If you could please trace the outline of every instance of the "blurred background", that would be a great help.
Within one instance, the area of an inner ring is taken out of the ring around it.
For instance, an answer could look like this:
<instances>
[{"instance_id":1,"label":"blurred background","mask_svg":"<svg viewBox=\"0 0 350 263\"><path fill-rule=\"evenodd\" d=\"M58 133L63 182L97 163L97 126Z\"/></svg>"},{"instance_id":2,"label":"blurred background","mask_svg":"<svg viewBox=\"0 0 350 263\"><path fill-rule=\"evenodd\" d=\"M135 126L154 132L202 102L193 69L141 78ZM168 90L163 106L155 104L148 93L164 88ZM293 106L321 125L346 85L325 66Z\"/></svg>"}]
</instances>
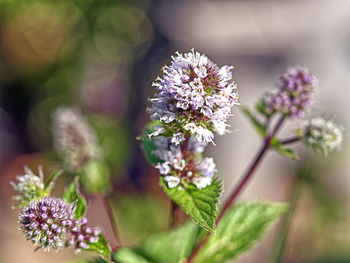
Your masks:
<instances>
[{"instance_id":1,"label":"blurred background","mask_svg":"<svg viewBox=\"0 0 350 263\"><path fill-rule=\"evenodd\" d=\"M310 116L323 116L343 124L345 131L349 130L350 90L350 0L303 0L296 1L278 0L270 1L150 0L0 0L0 262L12 263L27 262L72 262L76 257L71 249L57 253L33 252L33 247L17 228L17 211L11 209L13 190L9 185L26 165L37 171L37 166L42 163L46 174L60 168L60 162L54 151L51 124L53 111L60 106L78 106L96 130L105 155L112 170L115 209L122 243L128 245L136 244L153 233L167 229L169 201L158 186L156 172L146 162L136 139L149 119L146 113L147 97L153 94L151 83L175 51L185 52L194 47L220 65L235 65L234 78L238 85L242 105L252 106L266 90L273 88L278 78L289 65L300 64L309 68L319 79L320 84L315 107ZM302 148L297 149L301 157L299 162L291 161L271 152L259 168L256 175L242 196L241 200L263 200L292 202L292 212L286 220L279 223L254 249L240 257L236 262L265 263L270 262L311 263L350 262L350 145L346 140L343 149L327 158L317 157ZM224 179L225 198L249 164L260 145L260 139L236 106L235 116L230 119L233 133L216 139L218 145L210 147L207 154L215 158L219 176ZM99 200L90 197L88 214L91 224L99 224L107 234L110 230ZM57 196L72 178L68 173L58 180ZM284 127L281 136L288 135L297 122ZM89 258L85 252L79 258Z\"/></svg>"}]
</instances>

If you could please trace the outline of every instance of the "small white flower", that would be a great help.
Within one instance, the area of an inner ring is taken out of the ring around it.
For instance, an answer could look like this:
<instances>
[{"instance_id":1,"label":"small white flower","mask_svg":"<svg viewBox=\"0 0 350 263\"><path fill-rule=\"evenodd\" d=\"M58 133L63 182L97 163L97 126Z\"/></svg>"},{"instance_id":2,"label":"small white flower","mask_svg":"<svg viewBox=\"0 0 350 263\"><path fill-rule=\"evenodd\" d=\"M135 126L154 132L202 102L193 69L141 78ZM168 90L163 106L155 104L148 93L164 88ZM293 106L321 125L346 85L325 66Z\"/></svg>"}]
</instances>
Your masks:
<instances>
[{"instance_id":1,"label":"small white flower","mask_svg":"<svg viewBox=\"0 0 350 263\"><path fill-rule=\"evenodd\" d=\"M151 127L154 129L154 132L153 132L148 135L149 137L149 138L158 136L163 133L164 133L165 129L163 127L155 125L156 126Z\"/></svg>"},{"instance_id":2,"label":"small white flower","mask_svg":"<svg viewBox=\"0 0 350 263\"><path fill-rule=\"evenodd\" d=\"M173 188L177 187L180 182L180 178L176 176L165 176L164 179L166 181L169 188Z\"/></svg>"},{"instance_id":3,"label":"small white flower","mask_svg":"<svg viewBox=\"0 0 350 263\"><path fill-rule=\"evenodd\" d=\"M198 189L202 189L210 185L211 185L212 181L212 178L208 177L196 177L192 179L192 181L196 186Z\"/></svg>"},{"instance_id":4,"label":"small white flower","mask_svg":"<svg viewBox=\"0 0 350 263\"><path fill-rule=\"evenodd\" d=\"M213 159L214 158L209 158L207 157L203 159L198 168L201 172L203 176L208 177L213 177L216 171L216 165Z\"/></svg>"},{"instance_id":5,"label":"small white flower","mask_svg":"<svg viewBox=\"0 0 350 263\"><path fill-rule=\"evenodd\" d=\"M209 130L205 128L201 127L197 127L196 134L195 132L196 137L198 140L199 141L207 143L213 143L215 146L214 140L213 142L214 136L214 134Z\"/></svg>"},{"instance_id":6,"label":"small white flower","mask_svg":"<svg viewBox=\"0 0 350 263\"><path fill-rule=\"evenodd\" d=\"M171 141L171 143L175 144L176 146L180 144L181 142L185 141L185 139L184 135L180 132L173 134Z\"/></svg>"},{"instance_id":7,"label":"small white flower","mask_svg":"<svg viewBox=\"0 0 350 263\"><path fill-rule=\"evenodd\" d=\"M214 128L219 135L223 135L227 132L226 127L228 126L225 122L219 121L213 121Z\"/></svg>"},{"instance_id":8,"label":"small white flower","mask_svg":"<svg viewBox=\"0 0 350 263\"><path fill-rule=\"evenodd\" d=\"M188 130L193 134L197 132L197 126L193 123L187 123L184 127L185 130Z\"/></svg>"},{"instance_id":9,"label":"small white flower","mask_svg":"<svg viewBox=\"0 0 350 263\"><path fill-rule=\"evenodd\" d=\"M169 165L167 165L169 164L165 162L163 163L158 163L155 167L157 170L158 168L159 173L163 175L167 175L170 171L171 170Z\"/></svg>"},{"instance_id":10,"label":"small white flower","mask_svg":"<svg viewBox=\"0 0 350 263\"><path fill-rule=\"evenodd\" d=\"M177 170L183 171L182 170L184 169L185 165L186 165L185 160L176 158L177 159L174 159L173 163L173 167Z\"/></svg>"}]
</instances>

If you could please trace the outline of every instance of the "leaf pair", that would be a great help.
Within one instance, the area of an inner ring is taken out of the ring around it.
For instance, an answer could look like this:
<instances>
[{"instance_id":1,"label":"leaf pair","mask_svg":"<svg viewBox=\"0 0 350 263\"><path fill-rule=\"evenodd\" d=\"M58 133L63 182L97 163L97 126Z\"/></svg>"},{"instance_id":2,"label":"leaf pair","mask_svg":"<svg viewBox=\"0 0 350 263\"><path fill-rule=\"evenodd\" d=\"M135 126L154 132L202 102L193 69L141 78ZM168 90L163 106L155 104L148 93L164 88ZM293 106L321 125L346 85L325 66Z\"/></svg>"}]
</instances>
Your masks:
<instances>
[{"instance_id":1,"label":"leaf pair","mask_svg":"<svg viewBox=\"0 0 350 263\"><path fill-rule=\"evenodd\" d=\"M194 263L222 263L235 258L252 247L278 218L286 212L287 206L283 204L263 203L257 202L255 203L244 203L233 206L224 216L218 226L215 234L212 234L193 260ZM188 259L197 243L203 238L203 232L194 222L189 222L184 225L171 232L158 234L151 237L137 248L123 248L116 252L113 256L116 261L120 263L175 263L184 262Z\"/></svg>"}]
</instances>

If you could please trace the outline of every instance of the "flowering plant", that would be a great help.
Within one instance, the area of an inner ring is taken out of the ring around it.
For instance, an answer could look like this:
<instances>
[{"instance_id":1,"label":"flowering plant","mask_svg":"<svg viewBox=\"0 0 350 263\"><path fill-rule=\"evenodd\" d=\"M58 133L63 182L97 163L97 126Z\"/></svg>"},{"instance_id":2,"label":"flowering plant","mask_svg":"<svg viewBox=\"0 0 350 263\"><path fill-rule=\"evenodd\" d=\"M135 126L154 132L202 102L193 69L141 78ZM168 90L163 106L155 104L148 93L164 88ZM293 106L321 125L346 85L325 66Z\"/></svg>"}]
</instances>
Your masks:
<instances>
[{"instance_id":1,"label":"flowering plant","mask_svg":"<svg viewBox=\"0 0 350 263\"><path fill-rule=\"evenodd\" d=\"M228 119L232 114L232 108L239 105L237 86L232 81L232 66L218 66L207 57L194 50L184 54L176 53L172 58L170 65L164 67L161 74L152 85L156 88L155 95L151 98L149 108L150 121L140 138L145 155L150 164L158 171L160 185L171 200L171 226L169 231L152 236L136 247L124 247L119 243L112 210L106 194L109 190L110 180L110 172L93 130L77 109L59 108L54 115L55 146L63 161L63 167L77 175L64 192L62 198L54 197L51 192L59 173L54 173L46 183L41 168L38 176L27 167L25 173L17 177L18 183L11 183L18 194L13 198L19 202L19 227L27 239L32 241L37 248L56 250L73 245L77 253L86 250L96 252L106 261L124 263L171 262L219 263L231 260L252 247L263 235L274 222L288 210L288 205L265 202L249 202L236 204L237 198L247 184L266 153L272 148L284 156L297 160L296 151L286 146L300 141L306 146L326 155L340 148L343 139L342 128L330 121L318 118L307 121L298 128L290 138L280 139L276 136L286 121L303 118L312 106L317 85L316 78L307 69L299 67L292 68L282 75L276 89L265 94L256 104L254 112L242 105L242 111L252 123L263 140L261 148L252 164L219 211L219 200L222 194L222 182L216 174L217 168L213 158L205 156L205 149L210 144L215 145L215 136L227 134L229 130ZM79 181L87 193L101 197L109 216L116 241L109 242L99 228L88 226L88 220L85 216L87 203L79 190ZM181 214L183 210L193 220L181 225Z\"/></svg>"}]
</instances>

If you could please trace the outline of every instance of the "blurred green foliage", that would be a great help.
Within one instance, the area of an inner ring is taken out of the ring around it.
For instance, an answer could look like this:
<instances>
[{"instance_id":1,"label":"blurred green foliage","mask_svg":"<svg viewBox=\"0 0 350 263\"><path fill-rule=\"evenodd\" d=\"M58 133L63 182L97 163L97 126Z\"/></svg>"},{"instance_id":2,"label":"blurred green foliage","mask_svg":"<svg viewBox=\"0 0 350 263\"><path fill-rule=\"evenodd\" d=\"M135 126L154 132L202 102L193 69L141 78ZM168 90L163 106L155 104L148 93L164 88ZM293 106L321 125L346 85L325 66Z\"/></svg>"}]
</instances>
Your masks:
<instances>
[{"instance_id":1,"label":"blurred green foliage","mask_svg":"<svg viewBox=\"0 0 350 263\"><path fill-rule=\"evenodd\" d=\"M155 195L150 194L145 196L143 195L117 196L115 200L115 211L117 211L116 216L118 224L118 228L123 243L130 244L138 243L153 234L167 229L169 214L165 211L168 211L168 200Z\"/></svg>"}]
</instances>

